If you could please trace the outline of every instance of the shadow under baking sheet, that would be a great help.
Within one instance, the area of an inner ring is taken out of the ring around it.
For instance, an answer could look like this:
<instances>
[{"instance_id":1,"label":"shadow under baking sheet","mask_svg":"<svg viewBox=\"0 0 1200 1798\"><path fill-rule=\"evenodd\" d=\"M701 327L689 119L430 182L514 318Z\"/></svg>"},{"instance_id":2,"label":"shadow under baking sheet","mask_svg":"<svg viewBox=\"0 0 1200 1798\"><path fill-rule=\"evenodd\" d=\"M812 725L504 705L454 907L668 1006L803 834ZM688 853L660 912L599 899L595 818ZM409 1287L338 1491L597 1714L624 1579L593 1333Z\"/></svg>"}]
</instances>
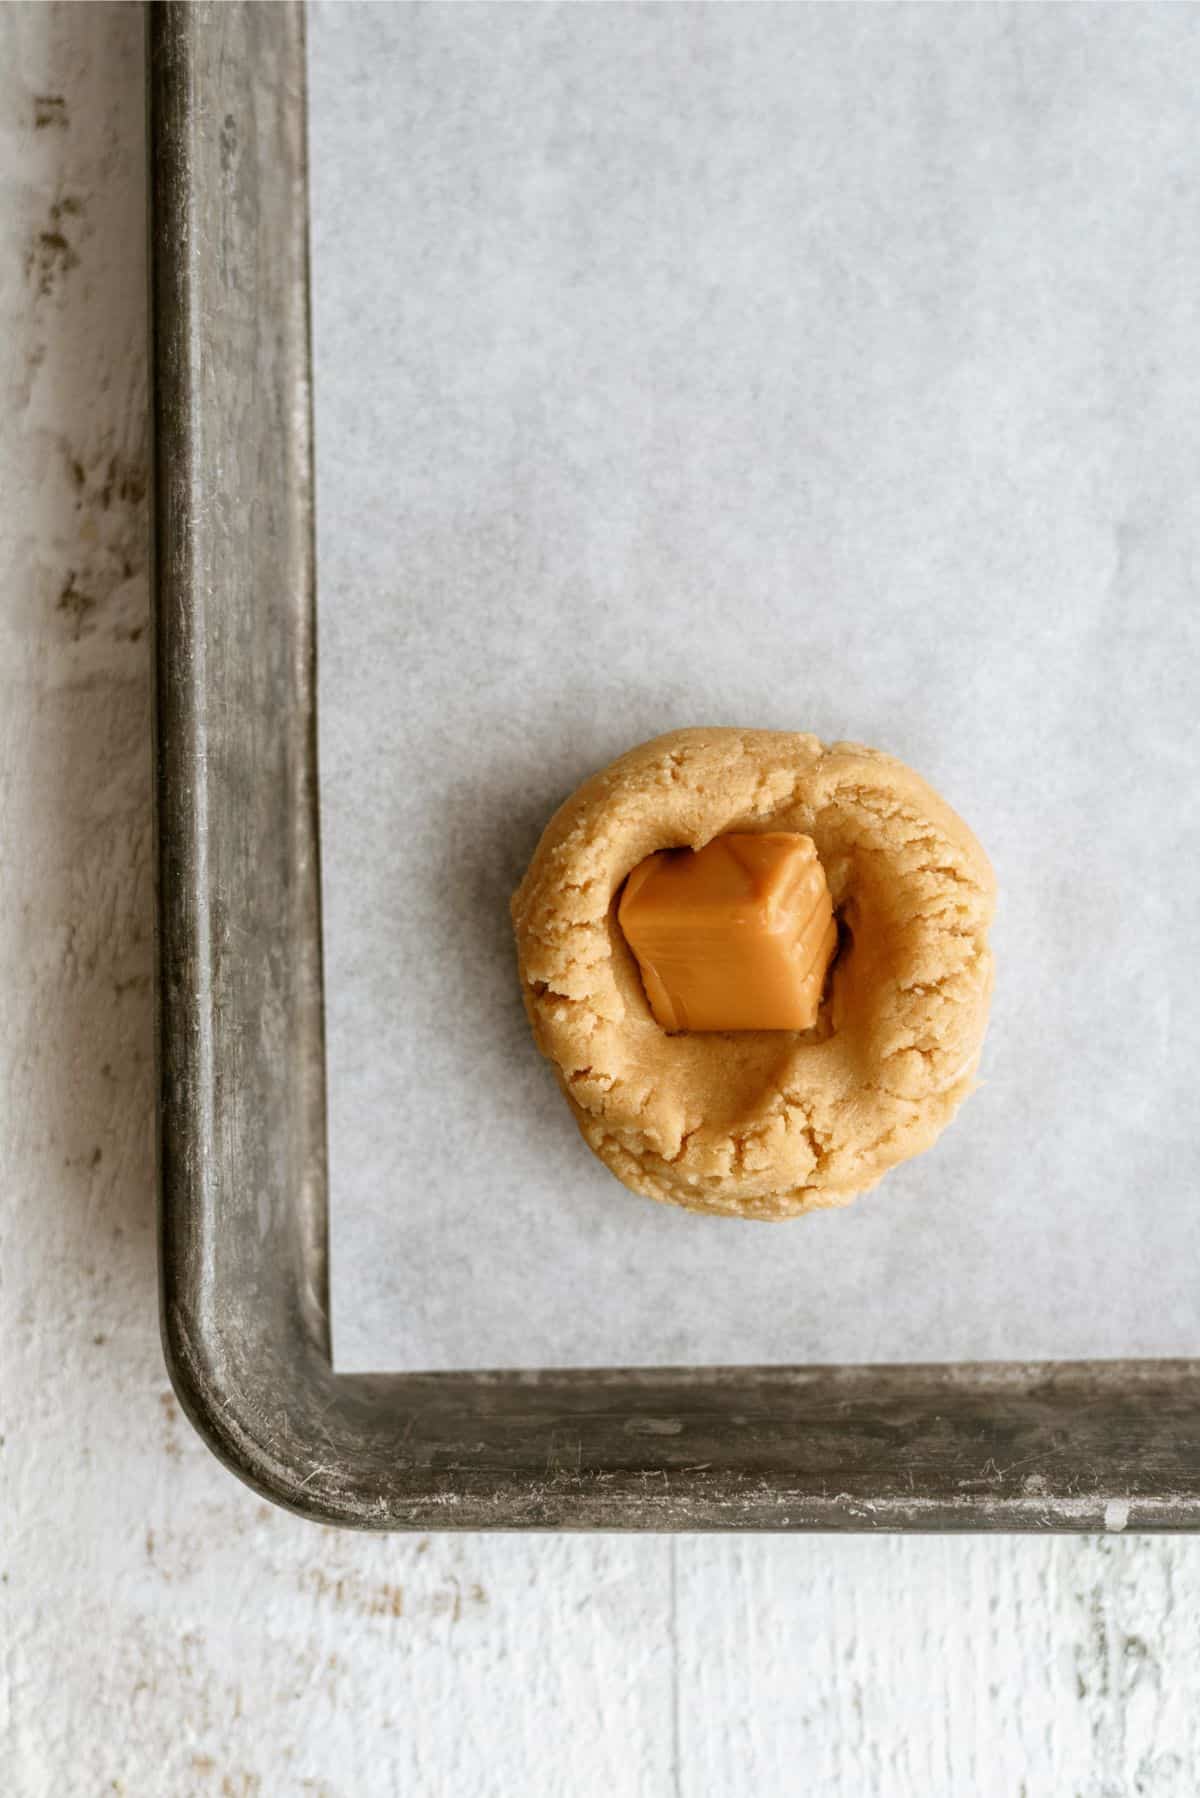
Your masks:
<instances>
[{"instance_id":1,"label":"shadow under baking sheet","mask_svg":"<svg viewBox=\"0 0 1200 1798\"><path fill-rule=\"evenodd\" d=\"M321 778L335 1360L342 1370L1193 1355L1200 1160L1192 1086L1200 1048L1194 921L1200 901L1195 565L1200 406L1189 380L1200 316L1200 217L1169 171L1200 152L1200 121L1148 28L1108 45L1112 17L959 15L837 9L389 9L315 6L309 48L318 522ZM1000 880L996 995L981 1088L938 1146L846 1211L773 1226L691 1216L628 1195L587 1152L528 1036L516 979L506 903L552 810L582 777L634 742L695 722L803 729L873 742L912 763L963 813L993 857ZM994 53L1001 30L1022 35L1024 72ZM1059 98L1030 114L1028 82Z\"/></svg>"}]
</instances>

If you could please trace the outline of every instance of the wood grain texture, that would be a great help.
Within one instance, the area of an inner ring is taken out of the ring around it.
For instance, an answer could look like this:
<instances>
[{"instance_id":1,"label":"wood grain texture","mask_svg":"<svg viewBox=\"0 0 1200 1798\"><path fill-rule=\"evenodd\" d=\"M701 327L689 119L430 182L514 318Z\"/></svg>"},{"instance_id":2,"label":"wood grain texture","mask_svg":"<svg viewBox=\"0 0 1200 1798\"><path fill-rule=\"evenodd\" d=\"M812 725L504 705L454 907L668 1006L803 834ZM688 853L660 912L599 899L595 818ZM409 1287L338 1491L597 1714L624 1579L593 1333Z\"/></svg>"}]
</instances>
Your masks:
<instances>
[{"instance_id":1,"label":"wood grain texture","mask_svg":"<svg viewBox=\"0 0 1200 1798\"><path fill-rule=\"evenodd\" d=\"M0 416L0 1234L0 1509L0 1763L13 1798L384 1798L453 1792L476 1798L651 1798L820 1792L824 1798L1192 1798L1200 1758L1200 1541L1190 1538L982 1538L366 1536L315 1528L257 1500L218 1466L181 1417L163 1371L155 1318L150 971L149 673L144 508L145 424L140 8L99 5L0 8L0 360L6 401Z\"/></svg>"}]
</instances>

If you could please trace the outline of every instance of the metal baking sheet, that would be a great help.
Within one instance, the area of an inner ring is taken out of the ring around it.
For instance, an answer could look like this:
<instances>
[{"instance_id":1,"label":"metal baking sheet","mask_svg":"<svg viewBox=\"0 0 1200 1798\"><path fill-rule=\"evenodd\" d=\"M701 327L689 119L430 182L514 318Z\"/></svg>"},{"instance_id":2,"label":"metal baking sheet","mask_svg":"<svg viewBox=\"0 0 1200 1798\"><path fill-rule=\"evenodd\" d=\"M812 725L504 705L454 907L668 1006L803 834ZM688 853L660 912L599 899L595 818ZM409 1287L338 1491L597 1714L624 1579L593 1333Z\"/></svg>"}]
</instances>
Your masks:
<instances>
[{"instance_id":1,"label":"metal baking sheet","mask_svg":"<svg viewBox=\"0 0 1200 1798\"><path fill-rule=\"evenodd\" d=\"M484 8L320 4L309 21L320 729L335 1363L348 1369L1061 1358L1192 1353L1199 1347L1200 1137L1192 1094L1200 1011L1181 997L1200 972L1200 631L1193 591L1200 546L1200 206L1183 170L1200 168L1199 53L1191 19L1077 10L683 6ZM981 1090L939 1144L852 1208L780 1227L689 1216L629 1197L587 1152L528 1036L514 974L507 900L550 812L583 775L660 730L698 722L802 729L879 744L923 771L975 827L998 868L997 985Z\"/></svg>"},{"instance_id":2,"label":"metal baking sheet","mask_svg":"<svg viewBox=\"0 0 1200 1798\"><path fill-rule=\"evenodd\" d=\"M181 1400L216 1452L263 1493L312 1517L364 1527L871 1528L1189 1528L1200 1514L1196 1363L1178 1360L995 1365L601 1369L335 1375L330 1358L323 1003L315 745L314 582L307 276L303 16L292 5L150 8L154 363L162 1304L165 1355Z\"/></svg>"}]
</instances>

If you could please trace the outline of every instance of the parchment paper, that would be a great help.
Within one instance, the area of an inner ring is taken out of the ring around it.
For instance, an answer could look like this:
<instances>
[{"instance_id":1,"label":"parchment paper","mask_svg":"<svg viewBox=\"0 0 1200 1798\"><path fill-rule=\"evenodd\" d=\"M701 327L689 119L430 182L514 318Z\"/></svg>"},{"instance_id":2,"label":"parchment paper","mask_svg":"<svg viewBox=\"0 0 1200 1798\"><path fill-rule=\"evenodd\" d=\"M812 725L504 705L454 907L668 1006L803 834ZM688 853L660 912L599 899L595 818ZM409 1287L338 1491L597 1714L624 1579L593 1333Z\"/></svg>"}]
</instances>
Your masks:
<instances>
[{"instance_id":1,"label":"parchment paper","mask_svg":"<svg viewBox=\"0 0 1200 1798\"><path fill-rule=\"evenodd\" d=\"M1200 957L1200 619L1200 14L1190 8L315 6L310 23L323 842L336 1354L342 1368L1052 1357L1200 1353ZM1001 878L997 989L982 1086L939 1145L848 1211L774 1226L693 1217L628 1195L586 1152L526 1031L515 975L506 902L551 811L582 777L631 743L688 722L799 728L886 746L923 772L971 822Z\"/></svg>"}]
</instances>

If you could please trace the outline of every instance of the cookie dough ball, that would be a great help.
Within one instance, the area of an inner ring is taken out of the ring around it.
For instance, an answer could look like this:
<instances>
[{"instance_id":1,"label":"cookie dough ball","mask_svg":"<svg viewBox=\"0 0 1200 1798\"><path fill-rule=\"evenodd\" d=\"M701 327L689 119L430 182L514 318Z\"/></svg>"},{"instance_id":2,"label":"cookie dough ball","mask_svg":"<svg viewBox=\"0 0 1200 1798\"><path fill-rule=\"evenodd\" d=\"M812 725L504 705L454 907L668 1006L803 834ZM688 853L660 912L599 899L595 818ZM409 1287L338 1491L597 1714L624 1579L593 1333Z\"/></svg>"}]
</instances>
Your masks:
<instances>
[{"instance_id":1,"label":"cookie dough ball","mask_svg":"<svg viewBox=\"0 0 1200 1798\"><path fill-rule=\"evenodd\" d=\"M636 1193L696 1210L773 1220L846 1203L897 1164L931 1146L974 1085L993 976L987 934L994 910L995 880L984 852L966 825L916 774L891 757L856 744L824 745L812 735L702 727L677 731L637 747L585 782L550 820L512 904L521 980L534 1039L552 1065L586 1142L618 1178ZM667 1035L651 1015L636 963L617 922L617 903L627 874L652 852L673 847L701 848L716 836L737 831L784 831L811 836L825 870L838 922L839 946L814 1029Z\"/></svg>"}]
</instances>

